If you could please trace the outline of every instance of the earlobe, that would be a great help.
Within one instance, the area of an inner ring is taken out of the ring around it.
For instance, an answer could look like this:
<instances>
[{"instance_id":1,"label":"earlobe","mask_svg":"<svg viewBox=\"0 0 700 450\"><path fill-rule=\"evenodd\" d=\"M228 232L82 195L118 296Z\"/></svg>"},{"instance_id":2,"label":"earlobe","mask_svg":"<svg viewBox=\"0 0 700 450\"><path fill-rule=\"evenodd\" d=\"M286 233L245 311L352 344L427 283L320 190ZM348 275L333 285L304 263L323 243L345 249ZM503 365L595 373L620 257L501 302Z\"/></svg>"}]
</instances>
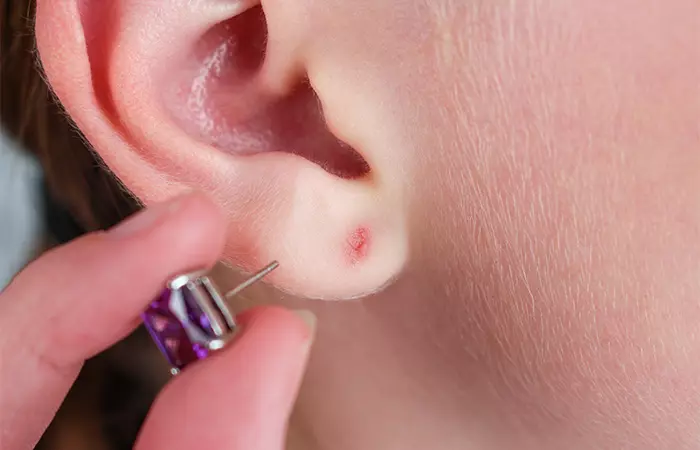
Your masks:
<instances>
[{"instance_id":1,"label":"earlobe","mask_svg":"<svg viewBox=\"0 0 700 450\"><path fill-rule=\"evenodd\" d=\"M171 1L166 9L157 1L117 0L106 7L102 0L38 0L37 42L49 82L73 119L121 182L146 204L166 199L186 190L203 190L217 200L229 214L230 226L226 257L232 263L249 270L276 258L282 266L270 279L281 288L302 296L322 298L350 298L374 291L396 276L405 263L407 251L404 211L397 192L376 181L379 174L367 149L353 149L329 131L319 105L323 103L305 79L303 48L290 40L304 41L303 30L268 23L266 16L275 14L252 2ZM268 9L280 2L269 2Z\"/></svg>"}]
</instances>

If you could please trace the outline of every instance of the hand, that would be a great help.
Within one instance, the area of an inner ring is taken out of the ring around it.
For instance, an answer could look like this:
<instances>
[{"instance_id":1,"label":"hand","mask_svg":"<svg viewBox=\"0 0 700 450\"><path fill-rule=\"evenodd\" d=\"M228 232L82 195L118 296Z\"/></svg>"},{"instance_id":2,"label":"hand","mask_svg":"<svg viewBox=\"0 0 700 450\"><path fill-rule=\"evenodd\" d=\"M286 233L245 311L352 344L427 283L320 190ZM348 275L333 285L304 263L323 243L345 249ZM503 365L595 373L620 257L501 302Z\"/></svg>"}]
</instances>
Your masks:
<instances>
[{"instance_id":1,"label":"hand","mask_svg":"<svg viewBox=\"0 0 700 450\"><path fill-rule=\"evenodd\" d=\"M195 194L149 209L109 231L90 235L48 253L24 270L0 296L0 448L4 450L32 449L54 415L85 361L125 336L138 325L140 313L171 276L215 264L224 244L225 223L217 208L201 196ZM279 450L283 448L287 421L302 377L312 336L312 323L280 308L260 308L239 316L242 332L227 348L188 368L170 382L156 400L138 439L136 449L180 449Z\"/></svg>"}]
</instances>

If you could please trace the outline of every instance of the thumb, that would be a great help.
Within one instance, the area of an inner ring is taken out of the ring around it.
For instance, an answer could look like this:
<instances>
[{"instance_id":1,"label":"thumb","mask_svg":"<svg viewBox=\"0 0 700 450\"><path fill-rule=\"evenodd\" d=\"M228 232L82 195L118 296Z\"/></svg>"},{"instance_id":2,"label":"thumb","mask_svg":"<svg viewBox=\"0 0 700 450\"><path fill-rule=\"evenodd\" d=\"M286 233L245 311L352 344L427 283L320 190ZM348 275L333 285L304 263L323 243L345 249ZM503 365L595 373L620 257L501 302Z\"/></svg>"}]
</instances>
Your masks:
<instances>
[{"instance_id":1,"label":"thumb","mask_svg":"<svg viewBox=\"0 0 700 450\"><path fill-rule=\"evenodd\" d=\"M242 329L239 336L223 350L189 367L170 382L156 400L147 418L136 445L135 450L213 448L232 450L280 450L284 448L287 424L301 381L306 364L315 326L315 316L305 311L296 314L282 308L260 307L236 317Z\"/></svg>"}]
</instances>

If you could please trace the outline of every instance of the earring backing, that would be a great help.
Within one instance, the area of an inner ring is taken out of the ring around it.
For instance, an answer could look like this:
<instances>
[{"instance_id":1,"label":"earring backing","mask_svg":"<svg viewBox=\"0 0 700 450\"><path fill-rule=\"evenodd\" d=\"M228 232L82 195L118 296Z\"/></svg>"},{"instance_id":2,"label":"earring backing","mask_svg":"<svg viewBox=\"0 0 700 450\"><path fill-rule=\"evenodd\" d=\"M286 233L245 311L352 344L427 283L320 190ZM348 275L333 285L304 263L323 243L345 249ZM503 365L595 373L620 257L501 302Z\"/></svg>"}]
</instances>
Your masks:
<instances>
[{"instance_id":1,"label":"earring backing","mask_svg":"<svg viewBox=\"0 0 700 450\"><path fill-rule=\"evenodd\" d=\"M250 277L230 291L222 295L211 279L204 272L198 272L180 275L171 280L158 297L153 300L142 316L145 327L171 366L171 372L174 376L191 363L205 358L212 352L223 348L230 340L237 328L234 316L228 308L224 299L234 297L246 288L259 281L279 266L278 262L274 261Z\"/></svg>"}]
</instances>

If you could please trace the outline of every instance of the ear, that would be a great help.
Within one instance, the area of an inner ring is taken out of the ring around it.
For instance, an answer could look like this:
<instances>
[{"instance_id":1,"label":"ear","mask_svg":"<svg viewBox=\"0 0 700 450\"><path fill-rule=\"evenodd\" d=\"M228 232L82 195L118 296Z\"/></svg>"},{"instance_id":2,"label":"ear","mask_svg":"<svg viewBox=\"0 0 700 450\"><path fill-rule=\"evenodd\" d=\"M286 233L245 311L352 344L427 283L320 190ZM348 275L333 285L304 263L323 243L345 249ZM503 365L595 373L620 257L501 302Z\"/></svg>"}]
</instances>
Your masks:
<instances>
[{"instance_id":1,"label":"ear","mask_svg":"<svg viewBox=\"0 0 700 450\"><path fill-rule=\"evenodd\" d=\"M378 289L397 274L405 262L407 251L404 211L396 188L374 163L380 156L365 150L342 114L342 105L334 104L333 133L329 131L321 106L327 101L312 88L314 80L305 61L306 24L293 11L294 2L233 0L111 0L38 0L36 28L38 47L46 75L64 107L112 171L146 205L193 189L205 191L218 201L231 219L225 259L250 271L276 258L282 266L271 279L281 288L303 296L325 298L355 297Z\"/></svg>"}]
</instances>

